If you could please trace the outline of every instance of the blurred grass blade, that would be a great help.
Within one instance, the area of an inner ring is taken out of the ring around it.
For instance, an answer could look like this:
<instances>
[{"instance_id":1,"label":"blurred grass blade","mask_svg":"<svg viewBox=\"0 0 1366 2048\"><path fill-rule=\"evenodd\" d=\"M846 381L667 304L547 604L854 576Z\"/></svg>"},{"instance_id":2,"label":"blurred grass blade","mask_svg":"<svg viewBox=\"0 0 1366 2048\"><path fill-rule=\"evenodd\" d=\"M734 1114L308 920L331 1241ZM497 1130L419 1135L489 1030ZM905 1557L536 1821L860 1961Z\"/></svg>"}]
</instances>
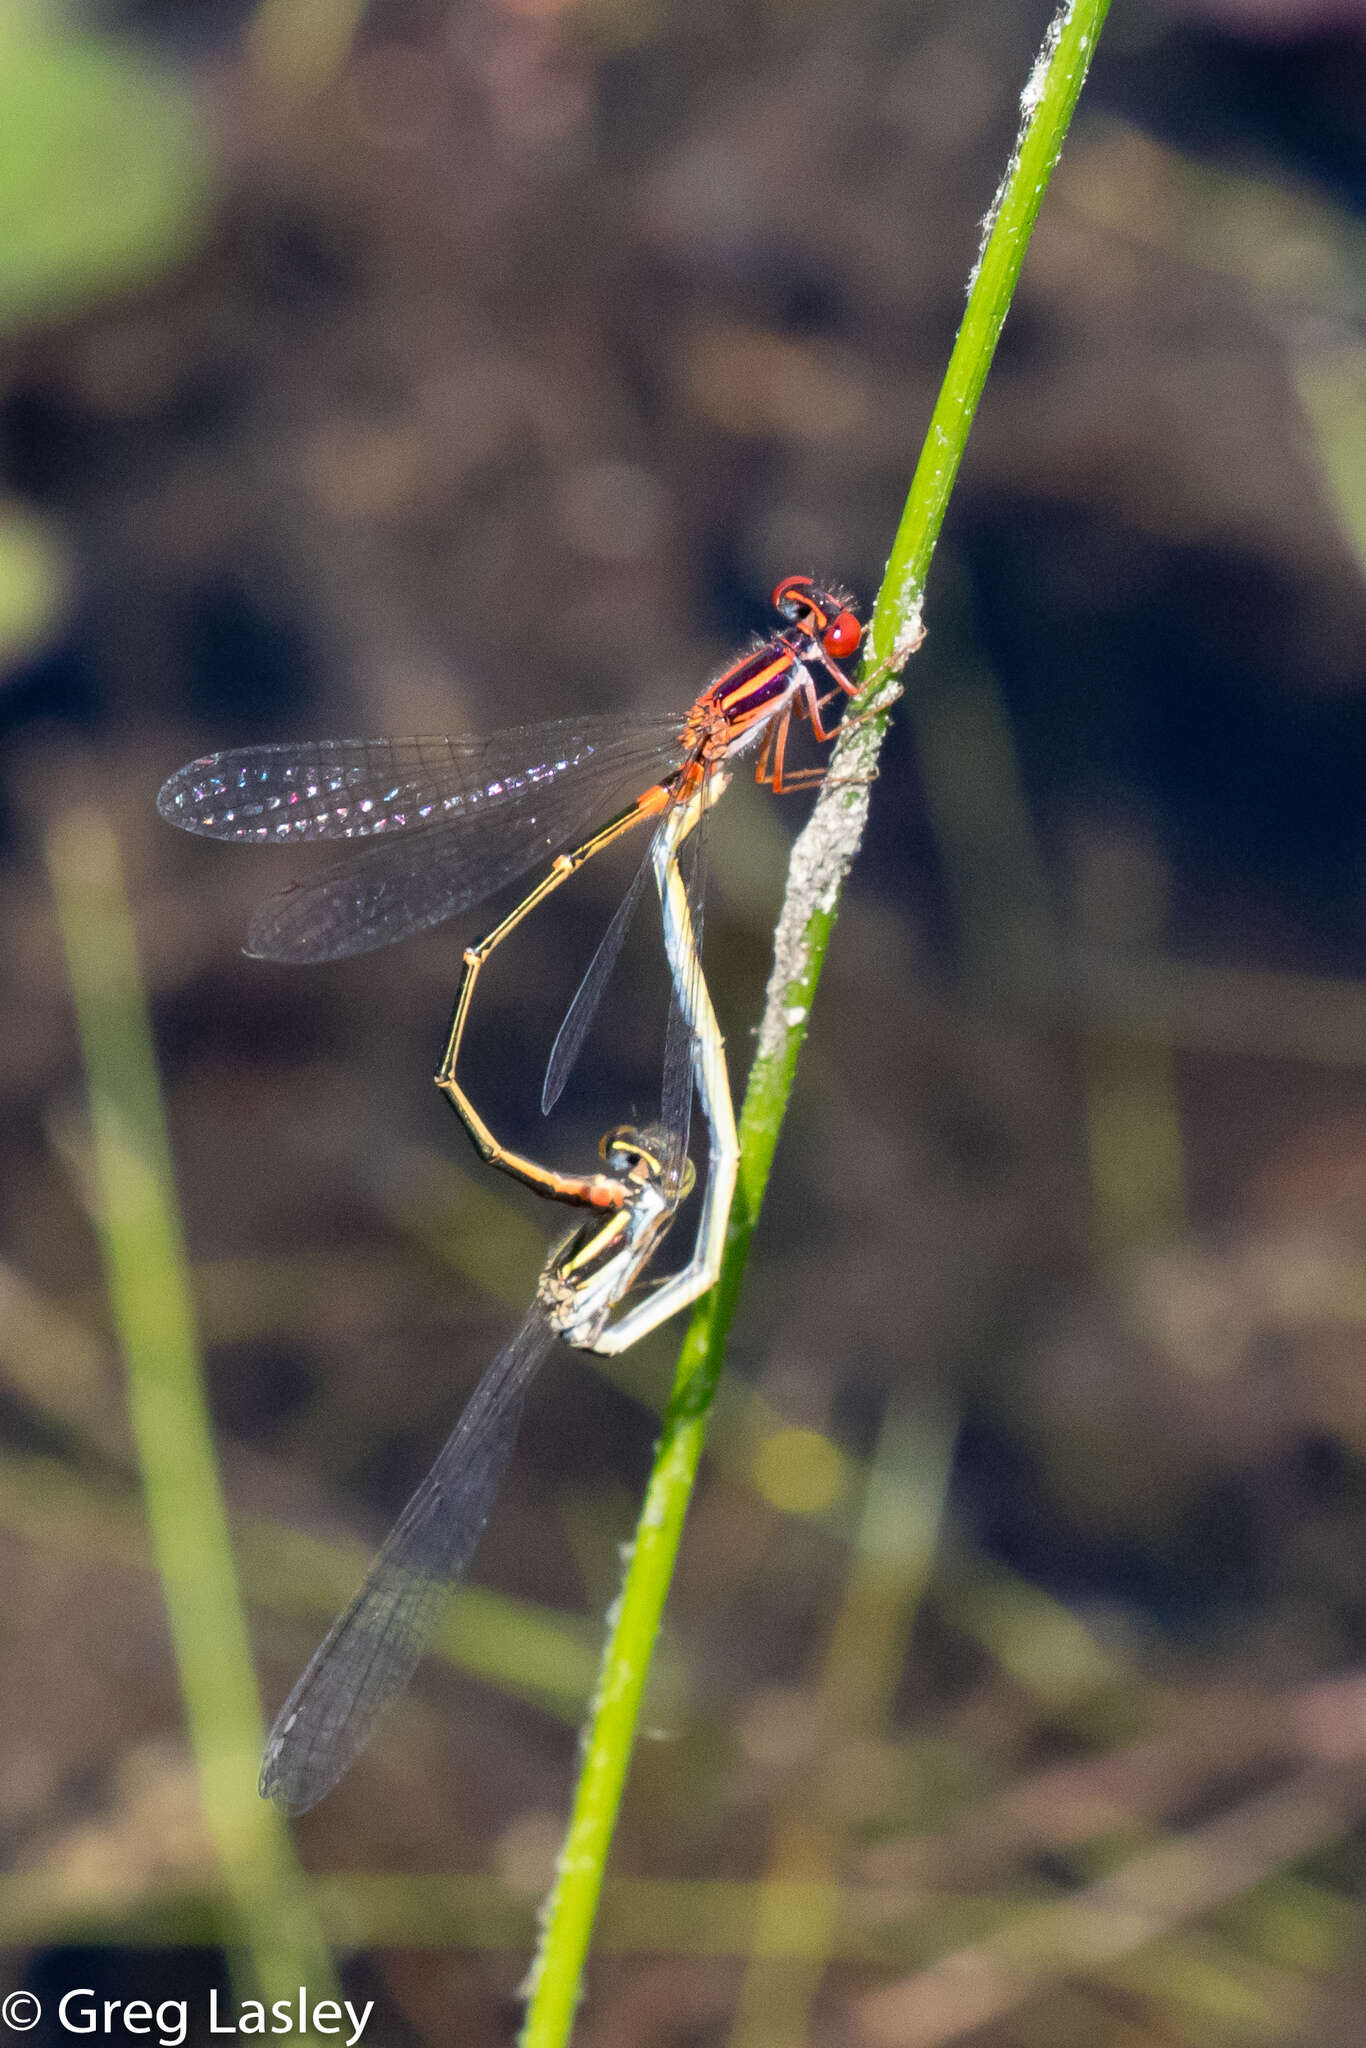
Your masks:
<instances>
[{"instance_id":1,"label":"blurred grass blade","mask_svg":"<svg viewBox=\"0 0 1366 2048\"><path fill-rule=\"evenodd\" d=\"M1195 1990L1189 1974L1181 1972L1180 1945L1164 1938L1350 1833L1361 1821L1361 1785L1355 1770L1315 1767L1283 1780L1172 1840L1162 1840L1064 1899L1010 1917L999 1929L861 2000L856 2008L857 2037L871 2048L933 2048L977 2034L1032 2001L1052 1982L1100 1975L1113 1981L1130 1958L1145 1961L1147 1983L1163 1982L1164 1997L1174 1988L1166 1977L1185 1974L1187 1991ZM1199 2036L1172 2027L1166 2038L1310 2040L1314 2032L1284 2032L1288 2011L1253 2010L1253 2026L1229 2032L1227 2009L1216 2032L1204 2032L1211 2016L1206 2006Z\"/></svg>"},{"instance_id":2,"label":"blurred grass blade","mask_svg":"<svg viewBox=\"0 0 1366 2048\"><path fill-rule=\"evenodd\" d=\"M1086 1131L1098 1247L1103 1257L1119 1257L1142 1245L1176 1242L1186 1224L1186 1160L1174 1057L1171 1044L1143 1044L1091 1033L1083 1044L1082 1069Z\"/></svg>"},{"instance_id":3,"label":"blurred grass blade","mask_svg":"<svg viewBox=\"0 0 1366 2048\"><path fill-rule=\"evenodd\" d=\"M330 1962L304 1905L283 1823L255 1791L263 1728L212 1438L148 1013L115 838L98 812L76 809L58 821L49 838L48 860L75 1006L89 1095L94 1201L115 1326L127 1368L130 1415L142 1476L149 1533L163 1589L205 1815L242 1942L262 1997L296 1996L302 1983L316 1999L332 1990Z\"/></svg>"},{"instance_id":4,"label":"blurred grass blade","mask_svg":"<svg viewBox=\"0 0 1366 2048\"><path fill-rule=\"evenodd\" d=\"M76 9L10 7L0 9L0 221L0 330L84 312L100 294L129 292L181 261L194 249L208 221L213 195L213 169L206 143L210 126L173 73L156 71L114 40L67 32L60 19Z\"/></svg>"},{"instance_id":5,"label":"blurred grass blade","mask_svg":"<svg viewBox=\"0 0 1366 2048\"><path fill-rule=\"evenodd\" d=\"M1303 343L1291 356L1291 367L1339 523L1360 564L1366 567L1366 348L1355 336L1321 343L1315 348Z\"/></svg>"},{"instance_id":6,"label":"blurred grass blade","mask_svg":"<svg viewBox=\"0 0 1366 2048\"><path fill-rule=\"evenodd\" d=\"M825 1649L807 1752L789 1772L776 1815L769 1861L754 1910L754 1928L729 2048L759 2048L811 2039L816 2001L825 1970L838 1953L842 1879L849 1861L849 1813L838 1793L837 1759L851 1775L884 1742L909 1641L933 1566L949 1489L957 1431L957 1418L922 1396L900 1389L893 1395L869 1466L843 1596ZM808 1937L803 1954L792 1953L795 1898L803 1901L799 1922Z\"/></svg>"},{"instance_id":7,"label":"blurred grass blade","mask_svg":"<svg viewBox=\"0 0 1366 2048\"><path fill-rule=\"evenodd\" d=\"M259 74L277 88L304 97L323 92L343 69L365 10L364 0L261 0L247 34L247 53Z\"/></svg>"}]
</instances>

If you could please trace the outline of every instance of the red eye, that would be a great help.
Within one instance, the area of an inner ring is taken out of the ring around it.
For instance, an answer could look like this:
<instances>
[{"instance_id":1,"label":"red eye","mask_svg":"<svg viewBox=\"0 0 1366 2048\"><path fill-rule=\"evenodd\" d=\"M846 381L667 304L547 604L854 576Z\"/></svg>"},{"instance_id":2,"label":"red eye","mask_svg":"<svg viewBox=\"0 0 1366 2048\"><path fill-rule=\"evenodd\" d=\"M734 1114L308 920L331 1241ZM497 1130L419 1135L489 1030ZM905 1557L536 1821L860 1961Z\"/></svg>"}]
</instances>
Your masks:
<instances>
[{"instance_id":1,"label":"red eye","mask_svg":"<svg viewBox=\"0 0 1366 2048\"><path fill-rule=\"evenodd\" d=\"M841 659L855 652L861 643L862 629L860 621L848 610L837 613L822 637L822 644L826 652L834 658Z\"/></svg>"}]
</instances>

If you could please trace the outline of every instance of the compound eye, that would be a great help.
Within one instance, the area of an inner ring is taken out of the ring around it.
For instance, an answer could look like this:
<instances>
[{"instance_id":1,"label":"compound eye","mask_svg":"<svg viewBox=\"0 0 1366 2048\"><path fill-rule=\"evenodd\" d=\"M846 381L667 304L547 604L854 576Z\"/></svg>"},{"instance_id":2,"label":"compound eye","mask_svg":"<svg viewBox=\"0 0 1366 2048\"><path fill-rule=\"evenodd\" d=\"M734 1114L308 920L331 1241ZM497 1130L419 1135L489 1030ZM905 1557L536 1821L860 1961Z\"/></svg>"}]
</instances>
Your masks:
<instances>
[{"instance_id":1,"label":"compound eye","mask_svg":"<svg viewBox=\"0 0 1366 2048\"><path fill-rule=\"evenodd\" d=\"M834 658L841 659L853 654L861 643L863 629L855 615L843 609L832 620L822 636L822 644L826 652Z\"/></svg>"},{"instance_id":2,"label":"compound eye","mask_svg":"<svg viewBox=\"0 0 1366 2048\"><path fill-rule=\"evenodd\" d=\"M600 1156L610 1164L614 1154L626 1154L623 1166L641 1152L640 1135L634 1127L623 1125L615 1127L603 1135L598 1146Z\"/></svg>"},{"instance_id":3,"label":"compound eye","mask_svg":"<svg viewBox=\"0 0 1366 2048\"><path fill-rule=\"evenodd\" d=\"M772 605L786 618L793 621L813 608L814 585L811 578L804 576L792 576L779 581L772 594Z\"/></svg>"}]
</instances>

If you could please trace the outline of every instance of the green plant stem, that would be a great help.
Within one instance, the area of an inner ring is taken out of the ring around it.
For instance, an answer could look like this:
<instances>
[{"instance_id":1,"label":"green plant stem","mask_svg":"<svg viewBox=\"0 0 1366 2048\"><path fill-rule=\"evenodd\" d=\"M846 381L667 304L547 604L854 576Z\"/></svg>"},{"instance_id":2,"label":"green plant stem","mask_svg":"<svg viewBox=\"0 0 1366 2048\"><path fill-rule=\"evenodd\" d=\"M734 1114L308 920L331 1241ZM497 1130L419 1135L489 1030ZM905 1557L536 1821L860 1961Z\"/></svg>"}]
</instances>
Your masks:
<instances>
[{"instance_id":1,"label":"green plant stem","mask_svg":"<svg viewBox=\"0 0 1366 2048\"><path fill-rule=\"evenodd\" d=\"M134 933L114 837L98 812L69 812L50 834L48 858L87 1077L91 1125L91 1205L97 1221L113 1314L127 1370L130 1415L141 1473L149 1534L163 1590L207 1827L215 1847L235 1929L262 1999L293 1998L304 1985L313 2000L336 1992L330 1960L305 1899L280 1816L254 1792L263 1732L246 1628L214 1453L164 1116Z\"/></svg>"},{"instance_id":2,"label":"green plant stem","mask_svg":"<svg viewBox=\"0 0 1366 2048\"><path fill-rule=\"evenodd\" d=\"M991 211L965 311L876 602L866 646L863 689L851 709L811 819L794 846L758 1045L739 1123L742 1159L722 1270L715 1289L696 1309L684 1341L621 1596L614 1613L566 1840L532 1971L522 2048L562 2048L571 2031L609 1847L621 1799L654 1643L703 1446L705 1427L843 883L862 837L872 779L890 707L859 719L878 687L918 644L920 609L931 560L971 426L1039 209L1091 60L1109 0L1074 0L1054 18L1023 94L1021 130Z\"/></svg>"}]
</instances>

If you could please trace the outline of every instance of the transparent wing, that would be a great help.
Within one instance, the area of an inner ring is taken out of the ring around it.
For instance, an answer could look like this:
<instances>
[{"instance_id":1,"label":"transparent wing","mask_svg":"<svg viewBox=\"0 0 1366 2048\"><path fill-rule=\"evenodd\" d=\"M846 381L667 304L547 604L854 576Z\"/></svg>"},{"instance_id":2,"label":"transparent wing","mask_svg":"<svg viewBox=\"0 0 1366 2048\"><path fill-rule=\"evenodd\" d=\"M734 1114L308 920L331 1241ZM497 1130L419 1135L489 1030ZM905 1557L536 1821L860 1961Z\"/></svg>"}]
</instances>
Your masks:
<instances>
[{"instance_id":1,"label":"transparent wing","mask_svg":"<svg viewBox=\"0 0 1366 2048\"><path fill-rule=\"evenodd\" d=\"M289 1696L270 1733L261 1769L260 1790L290 1812L304 1812L325 1795L368 1745L381 1718L413 1675L448 1590L467 1570L514 1446L527 1391L554 1342L554 1333L538 1308L533 1308L517 1334L487 1369L439 1456L382 1546L361 1588L327 1635Z\"/></svg>"},{"instance_id":2,"label":"transparent wing","mask_svg":"<svg viewBox=\"0 0 1366 2048\"><path fill-rule=\"evenodd\" d=\"M679 719L604 717L509 729L484 739L349 740L236 749L187 764L164 784L157 805L166 820L196 834L245 843L352 842L352 852L322 872L276 893L260 905L249 926L248 951L262 958L309 964L373 950L431 926L483 899L542 859L564 849L680 760Z\"/></svg>"},{"instance_id":3,"label":"transparent wing","mask_svg":"<svg viewBox=\"0 0 1366 2048\"><path fill-rule=\"evenodd\" d=\"M548 1115L553 1110L580 1054L589 1029L615 965L651 871L652 843L602 938L560 1026L550 1054L542 1092L542 1113Z\"/></svg>"},{"instance_id":4,"label":"transparent wing","mask_svg":"<svg viewBox=\"0 0 1366 2048\"><path fill-rule=\"evenodd\" d=\"M588 768L650 758L680 727L678 717L640 719L606 714L503 729L485 737L343 740L272 744L231 749L187 763L164 783L156 800L161 817L182 829L221 840L272 843L365 838L424 829L445 820L536 801L552 783Z\"/></svg>"}]
</instances>

